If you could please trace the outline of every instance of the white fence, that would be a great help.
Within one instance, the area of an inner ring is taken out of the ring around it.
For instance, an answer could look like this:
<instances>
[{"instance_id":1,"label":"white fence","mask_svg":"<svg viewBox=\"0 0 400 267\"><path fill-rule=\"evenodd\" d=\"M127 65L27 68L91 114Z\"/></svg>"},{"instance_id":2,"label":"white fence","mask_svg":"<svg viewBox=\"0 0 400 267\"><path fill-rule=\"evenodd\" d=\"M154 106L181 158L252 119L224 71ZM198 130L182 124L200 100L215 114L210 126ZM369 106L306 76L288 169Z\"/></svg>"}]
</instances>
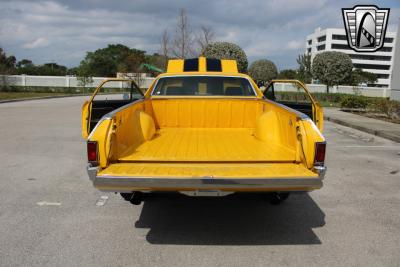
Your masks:
<instances>
[{"instance_id":1,"label":"white fence","mask_svg":"<svg viewBox=\"0 0 400 267\"><path fill-rule=\"evenodd\" d=\"M42 87L82 87L75 76L40 76L18 75L12 75L4 76L0 75L0 85L5 84L13 86ZM367 87L339 86L330 87L330 93L336 93L357 94L374 97L390 97L391 93L391 90L387 88ZM275 84L275 91L297 91L297 88L293 84L285 83ZM326 86L318 84L308 84L307 86L311 92L326 92ZM142 88L148 88L155 78L141 77L139 86ZM106 78L102 77L93 77L93 83L85 86L88 87L94 87L100 84ZM118 87L122 88L123 84L122 82L110 82L104 87Z\"/></svg>"},{"instance_id":2,"label":"white fence","mask_svg":"<svg viewBox=\"0 0 400 267\"><path fill-rule=\"evenodd\" d=\"M390 97L391 90L387 88L368 87L356 86L344 86L340 85L338 86L334 86L329 88L329 93L333 93L356 94L365 96L376 97ZM275 91L290 91L294 92L299 91L295 85L288 83L277 83L273 86ZM323 93L326 92L326 85L316 84L307 84L307 87L311 93L319 92Z\"/></svg>"},{"instance_id":3,"label":"white fence","mask_svg":"<svg viewBox=\"0 0 400 267\"><path fill-rule=\"evenodd\" d=\"M6 84L10 86L15 86L38 87L83 87L79 82L75 76L41 76L19 75L0 75L0 85ZM141 77L137 79L139 82L138 87L145 88L149 87L154 78L145 77ZM97 87L106 77L93 77L93 83L85 85L87 87ZM105 87L119 88L117 87L123 88L123 82L110 82L105 85Z\"/></svg>"}]
</instances>

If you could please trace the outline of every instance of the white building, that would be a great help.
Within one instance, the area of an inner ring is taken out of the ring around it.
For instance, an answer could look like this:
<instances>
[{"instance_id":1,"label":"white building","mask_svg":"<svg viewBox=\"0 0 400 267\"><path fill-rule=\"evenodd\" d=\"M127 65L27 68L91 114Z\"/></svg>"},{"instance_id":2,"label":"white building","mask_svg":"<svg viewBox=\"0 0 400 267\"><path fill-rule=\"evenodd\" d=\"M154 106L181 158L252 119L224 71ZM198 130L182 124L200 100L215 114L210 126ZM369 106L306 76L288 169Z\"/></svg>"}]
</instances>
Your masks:
<instances>
[{"instance_id":1,"label":"white building","mask_svg":"<svg viewBox=\"0 0 400 267\"><path fill-rule=\"evenodd\" d=\"M348 54L352 60L354 67L377 74L378 79L374 85L370 85L368 86L387 87L391 88L390 84L393 65L393 61L395 44L396 32L386 32L386 34L383 47L379 51L373 52L356 52L349 47L347 41L346 33L344 28L329 28L322 30L321 28L317 28L314 33L307 36L306 47L306 53L310 53L312 58L318 53L326 51L339 51Z\"/></svg>"}]
</instances>

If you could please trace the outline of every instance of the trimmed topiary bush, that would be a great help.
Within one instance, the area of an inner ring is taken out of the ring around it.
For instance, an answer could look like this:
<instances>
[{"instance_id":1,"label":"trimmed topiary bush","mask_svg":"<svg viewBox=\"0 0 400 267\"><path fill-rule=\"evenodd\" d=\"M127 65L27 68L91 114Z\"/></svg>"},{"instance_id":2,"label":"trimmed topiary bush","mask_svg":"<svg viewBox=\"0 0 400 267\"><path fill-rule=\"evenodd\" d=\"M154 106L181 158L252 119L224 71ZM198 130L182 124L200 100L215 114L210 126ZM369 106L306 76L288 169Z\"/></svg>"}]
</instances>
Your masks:
<instances>
[{"instance_id":1,"label":"trimmed topiary bush","mask_svg":"<svg viewBox=\"0 0 400 267\"><path fill-rule=\"evenodd\" d=\"M243 73L247 72L248 60L246 55L242 48L235 44L227 42L215 42L206 46L202 53L202 55L208 58L225 59L234 59L237 61L238 67L239 72L243 72Z\"/></svg>"},{"instance_id":2,"label":"trimmed topiary bush","mask_svg":"<svg viewBox=\"0 0 400 267\"><path fill-rule=\"evenodd\" d=\"M276 66L272 61L266 59L262 59L260 60L254 61L251 65L249 69L249 75L258 83L262 82L263 83L264 83L276 78L278 75L277 67Z\"/></svg>"},{"instance_id":3,"label":"trimmed topiary bush","mask_svg":"<svg viewBox=\"0 0 400 267\"><path fill-rule=\"evenodd\" d=\"M338 85L350 81L353 65L350 57L346 54L341 52L333 51L326 51L316 55L313 60L312 65L312 73L314 78L319 80L321 83L326 84L327 88L327 93L329 93L329 87L334 85Z\"/></svg>"}]
</instances>

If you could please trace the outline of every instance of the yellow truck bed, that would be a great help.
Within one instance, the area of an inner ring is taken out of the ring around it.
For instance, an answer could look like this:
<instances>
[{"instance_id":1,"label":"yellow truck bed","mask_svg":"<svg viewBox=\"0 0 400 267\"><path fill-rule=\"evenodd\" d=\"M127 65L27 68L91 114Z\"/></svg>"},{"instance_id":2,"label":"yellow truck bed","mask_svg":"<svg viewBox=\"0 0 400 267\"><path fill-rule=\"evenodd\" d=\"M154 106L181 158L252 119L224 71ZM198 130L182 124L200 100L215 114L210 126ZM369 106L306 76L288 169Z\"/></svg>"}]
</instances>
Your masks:
<instances>
[{"instance_id":1,"label":"yellow truck bed","mask_svg":"<svg viewBox=\"0 0 400 267\"><path fill-rule=\"evenodd\" d=\"M254 135L254 129L244 128L162 128L157 131L154 138L127 152L125 156L119 158L119 162L132 161L147 161L192 162L247 162L251 161L264 162L293 162L295 159L295 151L282 146L257 139Z\"/></svg>"}]
</instances>

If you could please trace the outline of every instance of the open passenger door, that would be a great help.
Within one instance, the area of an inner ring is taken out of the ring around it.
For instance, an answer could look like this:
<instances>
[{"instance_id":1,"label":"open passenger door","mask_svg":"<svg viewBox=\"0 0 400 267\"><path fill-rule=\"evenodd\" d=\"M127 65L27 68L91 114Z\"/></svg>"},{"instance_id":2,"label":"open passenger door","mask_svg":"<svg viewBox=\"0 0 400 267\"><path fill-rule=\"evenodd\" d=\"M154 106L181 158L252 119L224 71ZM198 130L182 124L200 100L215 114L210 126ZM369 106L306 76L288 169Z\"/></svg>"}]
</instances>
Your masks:
<instances>
[{"instance_id":1,"label":"open passenger door","mask_svg":"<svg viewBox=\"0 0 400 267\"><path fill-rule=\"evenodd\" d=\"M264 95L266 98L289 107L303 113L312 119L322 133L323 127L323 110L319 103L317 103L308 90L305 84L298 80L271 80L265 87Z\"/></svg>"},{"instance_id":2,"label":"open passenger door","mask_svg":"<svg viewBox=\"0 0 400 267\"><path fill-rule=\"evenodd\" d=\"M118 108L144 97L143 93L134 81L130 79L120 78L110 78L101 82L94 92L90 99L83 104L82 109L82 137L86 139L99 121L106 114Z\"/></svg>"}]
</instances>

